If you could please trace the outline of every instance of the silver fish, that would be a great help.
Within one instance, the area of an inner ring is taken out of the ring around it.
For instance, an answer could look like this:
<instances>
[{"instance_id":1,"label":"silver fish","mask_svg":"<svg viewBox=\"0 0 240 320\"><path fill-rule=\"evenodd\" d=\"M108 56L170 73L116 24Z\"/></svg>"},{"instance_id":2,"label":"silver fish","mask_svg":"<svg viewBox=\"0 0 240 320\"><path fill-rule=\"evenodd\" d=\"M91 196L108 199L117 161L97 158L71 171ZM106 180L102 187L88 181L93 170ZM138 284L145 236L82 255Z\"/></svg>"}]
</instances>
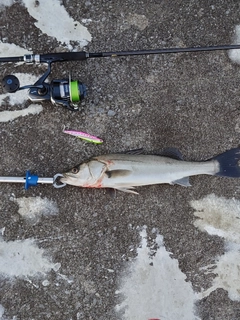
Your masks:
<instances>
[{"instance_id":1,"label":"silver fish","mask_svg":"<svg viewBox=\"0 0 240 320\"><path fill-rule=\"evenodd\" d=\"M148 155L140 154L135 150L122 154L113 154L97 156L75 167L68 172L63 174L63 178L60 179L62 183L76 186L92 188L111 188L130 193L138 194L134 189L139 186L143 186L157 184L176 184L184 186L190 186L189 180L189 176L200 175L200 174L224 176L231 177L240 177L240 169L238 165L240 158L240 148L231 149L217 156L205 161L195 162L184 161L180 152L176 149L167 149L160 155Z\"/></svg>"}]
</instances>

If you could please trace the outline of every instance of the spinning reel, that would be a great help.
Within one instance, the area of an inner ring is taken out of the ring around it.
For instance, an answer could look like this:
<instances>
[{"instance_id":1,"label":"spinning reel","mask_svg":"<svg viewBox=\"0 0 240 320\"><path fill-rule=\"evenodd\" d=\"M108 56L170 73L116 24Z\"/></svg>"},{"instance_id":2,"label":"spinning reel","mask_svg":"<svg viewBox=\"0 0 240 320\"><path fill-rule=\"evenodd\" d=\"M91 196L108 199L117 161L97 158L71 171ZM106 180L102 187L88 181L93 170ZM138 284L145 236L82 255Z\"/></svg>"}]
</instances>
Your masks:
<instances>
[{"instance_id":1,"label":"spinning reel","mask_svg":"<svg viewBox=\"0 0 240 320\"><path fill-rule=\"evenodd\" d=\"M28 96L30 100L34 102L51 101L55 105L63 106L72 111L77 111L79 102L86 97L86 86L82 83L76 80L74 82L69 75L69 79L54 79L49 83L45 81L49 75L51 71L51 63L48 63L48 69L39 79L36 83L32 85L28 85L21 87L19 80L16 76L12 75L7 75L3 78L2 83L2 87L4 92L9 93L14 93L20 90L29 89Z\"/></svg>"}]
</instances>

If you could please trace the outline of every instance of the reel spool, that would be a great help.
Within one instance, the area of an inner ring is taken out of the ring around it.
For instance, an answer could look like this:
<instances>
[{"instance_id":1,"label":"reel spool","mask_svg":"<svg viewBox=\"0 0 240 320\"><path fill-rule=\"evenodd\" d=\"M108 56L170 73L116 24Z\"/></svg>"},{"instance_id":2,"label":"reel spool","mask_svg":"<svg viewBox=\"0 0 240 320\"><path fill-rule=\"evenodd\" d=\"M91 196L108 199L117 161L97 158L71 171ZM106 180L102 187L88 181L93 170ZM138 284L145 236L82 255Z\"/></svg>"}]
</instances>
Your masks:
<instances>
[{"instance_id":1,"label":"reel spool","mask_svg":"<svg viewBox=\"0 0 240 320\"><path fill-rule=\"evenodd\" d=\"M56 79L51 81L50 86L50 99L52 103L58 105L62 105L66 107L71 110L75 111L79 110L78 105L86 96L86 86L82 83L77 80L71 81L71 79L64 79L58 80ZM33 95L30 90L31 97L30 98L33 102Z\"/></svg>"}]
</instances>

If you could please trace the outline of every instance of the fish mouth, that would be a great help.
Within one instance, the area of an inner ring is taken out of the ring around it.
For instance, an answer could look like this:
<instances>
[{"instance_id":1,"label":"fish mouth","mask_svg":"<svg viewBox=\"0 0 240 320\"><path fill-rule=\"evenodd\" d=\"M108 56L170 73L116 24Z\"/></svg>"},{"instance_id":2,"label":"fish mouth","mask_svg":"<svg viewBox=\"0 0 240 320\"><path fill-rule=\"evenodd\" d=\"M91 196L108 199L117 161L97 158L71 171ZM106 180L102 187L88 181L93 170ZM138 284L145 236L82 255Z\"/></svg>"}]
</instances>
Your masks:
<instances>
[{"instance_id":1,"label":"fish mouth","mask_svg":"<svg viewBox=\"0 0 240 320\"><path fill-rule=\"evenodd\" d=\"M59 180L61 183L66 184L74 184L75 182L76 180L77 182L77 177L70 173L63 173L61 178Z\"/></svg>"},{"instance_id":2,"label":"fish mouth","mask_svg":"<svg viewBox=\"0 0 240 320\"><path fill-rule=\"evenodd\" d=\"M66 177L62 177L61 179L60 177L60 182L62 183L66 183L67 180Z\"/></svg>"},{"instance_id":3,"label":"fish mouth","mask_svg":"<svg viewBox=\"0 0 240 320\"><path fill-rule=\"evenodd\" d=\"M65 173L63 173L61 178L58 180L62 183L67 183L68 177L69 176Z\"/></svg>"}]
</instances>

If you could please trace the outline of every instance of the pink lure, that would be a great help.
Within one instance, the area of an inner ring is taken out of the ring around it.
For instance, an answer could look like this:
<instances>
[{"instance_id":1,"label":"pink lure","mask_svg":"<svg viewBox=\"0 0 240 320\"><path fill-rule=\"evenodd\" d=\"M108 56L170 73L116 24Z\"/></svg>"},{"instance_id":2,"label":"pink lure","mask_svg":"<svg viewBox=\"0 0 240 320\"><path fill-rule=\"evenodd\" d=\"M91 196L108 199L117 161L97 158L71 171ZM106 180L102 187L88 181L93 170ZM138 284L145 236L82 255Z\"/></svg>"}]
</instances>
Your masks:
<instances>
[{"instance_id":1,"label":"pink lure","mask_svg":"<svg viewBox=\"0 0 240 320\"><path fill-rule=\"evenodd\" d=\"M84 132L71 130L64 130L63 132L74 136L80 138L89 142L96 143L94 144L99 144L103 143L103 140L97 137Z\"/></svg>"}]
</instances>

